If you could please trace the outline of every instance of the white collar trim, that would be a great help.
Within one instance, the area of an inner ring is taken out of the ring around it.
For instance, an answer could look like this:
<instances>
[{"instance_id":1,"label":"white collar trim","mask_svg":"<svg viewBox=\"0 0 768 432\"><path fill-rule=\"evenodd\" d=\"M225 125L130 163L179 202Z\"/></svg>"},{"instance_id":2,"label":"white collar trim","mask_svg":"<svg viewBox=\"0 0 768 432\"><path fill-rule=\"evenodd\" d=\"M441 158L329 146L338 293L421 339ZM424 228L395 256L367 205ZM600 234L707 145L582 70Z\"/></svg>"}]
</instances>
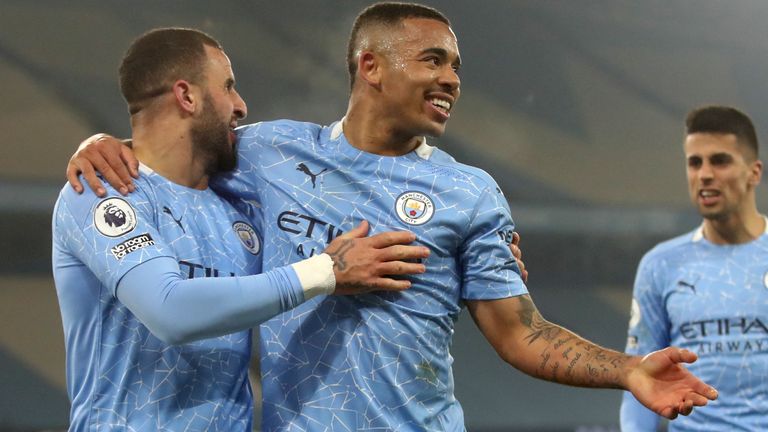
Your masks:
<instances>
[{"instance_id":1,"label":"white collar trim","mask_svg":"<svg viewBox=\"0 0 768 432\"><path fill-rule=\"evenodd\" d=\"M436 147L428 145L424 136L419 137L420 142L414 151L417 155L423 159L428 160L436 148ZM344 117L334 124L331 130L330 139L335 140L339 139L343 132L343 123L346 117Z\"/></svg>"},{"instance_id":2,"label":"white collar trim","mask_svg":"<svg viewBox=\"0 0 768 432\"><path fill-rule=\"evenodd\" d=\"M703 222L694 233L692 239L693 242L697 242L702 240L703 238L704 240L704 235L703 231L704 225ZM764 214L763 217L766 223L765 225L764 234L768 234L768 218Z\"/></svg>"}]
</instances>

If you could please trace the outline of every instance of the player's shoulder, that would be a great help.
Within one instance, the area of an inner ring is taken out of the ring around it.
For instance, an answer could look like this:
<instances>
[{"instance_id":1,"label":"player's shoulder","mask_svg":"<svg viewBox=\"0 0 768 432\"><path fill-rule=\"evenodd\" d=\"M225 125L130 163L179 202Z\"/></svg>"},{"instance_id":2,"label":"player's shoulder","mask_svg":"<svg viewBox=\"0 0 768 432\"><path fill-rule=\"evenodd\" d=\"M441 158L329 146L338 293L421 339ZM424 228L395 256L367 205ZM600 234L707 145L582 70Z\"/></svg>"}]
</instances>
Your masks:
<instances>
[{"instance_id":1,"label":"player's shoulder","mask_svg":"<svg viewBox=\"0 0 768 432\"><path fill-rule=\"evenodd\" d=\"M59 194L56 204L56 212L66 211L76 217L91 214L95 209L102 208L116 208L120 209L131 208L136 201L147 202L148 194L153 189L150 180L141 172L139 178L133 180L136 187L136 191L124 196L102 179L106 193L104 197L99 197L90 187L80 175L80 180L83 187L83 193L76 192L69 184L64 185Z\"/></svg>"},{"instance_id":2,"label":"player's shoulder","mask_svg":"<svg viewBox=\"0 0 768 432\"><path fill-rule=\"evenodd\" d=\"M452 156L448 153L436 147L430 147L428 157L423 158L437 169L442 171L441 174L449 175L453 177L462 177L471 184L475 184L478 188L494 190L500 192L498 185L491 175L484 170L480 168L459 162Z\"/></svg>"},{"instance_id":3,"label":"player's shoulder","mask_svg":"<svg viewBox=\"0 0 768 432\"><path fill-rule=\"evenodd\" d=\"M643 260L647 262L658 260L674 258L684 256L686 251L690 249L694 245L697 240L697 234L699 231L699 227L689 232L666 240L661 242L656 245L644 255Z\"/></svg>"},{"instance_id":4,"label":"player's shoulder","mask_svg":"<svg viewBox=\"0 0 768 432\"><path fill-rule=\"evenodd\" d=\"M265 141L270 142L276 138L303 139L317 139L324 126L309 122L304 122L287 119L278 119L280 120L265 121L246 125L238 127L236 131L241 145L246 145Z\"/></svg>"}]
</instances>

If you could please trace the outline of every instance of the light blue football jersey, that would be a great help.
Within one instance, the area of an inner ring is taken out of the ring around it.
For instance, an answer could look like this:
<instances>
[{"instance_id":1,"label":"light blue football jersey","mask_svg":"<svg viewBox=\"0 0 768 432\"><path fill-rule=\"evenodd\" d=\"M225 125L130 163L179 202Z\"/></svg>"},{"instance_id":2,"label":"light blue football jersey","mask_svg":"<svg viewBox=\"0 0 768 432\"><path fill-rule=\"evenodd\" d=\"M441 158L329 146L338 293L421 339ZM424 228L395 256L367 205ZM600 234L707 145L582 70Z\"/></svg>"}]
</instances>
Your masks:
<instances>
[{"instance_id":1,"label":"light blue football jersey","mask_svg":"<svg viewBox=\"0 0 768 432\"><path fill-rule=\"evenodd\" d=\"M450 349L455 323L466 299L498 299L528 293L508 245L514 227L507 202L493 179L482 170L457 163L449 155L424 143L415 151L400 157L385 157L359 151L345 140L340 121L329 127L284 120L245 126L239 129L239 168L230 176L217 179L217 190L260 202L265 219L264 262L265 271L322 252L331 240L366 219L372 225L371 234L392 230L411 230L417 235L417 242L431 250L425 275L410 278L413 286L407 291L344 296L326 296L314 299L262 325L261 336L264 431L409 431L416 430L443 431L464 430L463 411L455 398Z\"/></svg>"},{"instance_id":2,"label":"light blue football jersey","mask_svg":"<svg viewBox=\"0 0 768 432\"><path fill-rule=\"evenodd\" d=\"M196 278L255 274L261 271L259 225L250 221L259 219L253 208L244 208L246 215L211 190L196 190L177 185L142 166L140 179L135 180L137 191L124 198L108 187L108 198L100 199L88 189L80 196L67 185L62 191L56 204L53 220L53 268L64 328L67 363L67 390L72 403L70 431L250 431L252 424L252 395L247 375L251 349L251 334L248 330L180 345L170 345L155 337L116 297L116 288L122 276L138 265L159 257L170 257L177 261L183 278Z\"/></svg>"},{"instance_id":3,"label":"light blue football jersey","mask_svg":"<svg viewBox=\"0 0 768 432\"><path fill-rule=\"evenodd\" d=\"M660 244L645 255L639 265L634 288L627 352L640 355L672 345L694 351L700 358L687 368L693 373L719 391L719 398L704 407L696 408L690 416L677 418L669 423L669 431L768 431L768 233L751 242L738 245L717 245L705 240L700 229ZM621 412L622 430L629 432L655 430L659 417L638 403L631 394L625 393Z\"/></svg>"}]
</instances>

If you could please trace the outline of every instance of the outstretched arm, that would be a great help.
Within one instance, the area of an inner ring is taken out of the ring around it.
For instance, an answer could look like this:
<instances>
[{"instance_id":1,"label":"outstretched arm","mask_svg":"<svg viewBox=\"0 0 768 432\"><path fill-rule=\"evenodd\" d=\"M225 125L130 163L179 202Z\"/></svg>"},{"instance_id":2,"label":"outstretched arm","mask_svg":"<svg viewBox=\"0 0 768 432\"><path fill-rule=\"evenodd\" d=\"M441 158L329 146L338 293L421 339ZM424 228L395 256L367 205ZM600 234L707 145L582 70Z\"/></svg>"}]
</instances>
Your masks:
<instances>
[{"instance_id":1,"label":"outstretched arm","mask_svg":"<svg viewBox=\"0 0 768 432\"><path fill-rule=\"evenodd\" d=\"M671 347L642 357L628 355L601 347L564 328L546 321L540 314L528 294L499 300L472 300L467 302L472 317L485 336L503 359L520 370L535 377L564 384L577 386L625 389L631 391L640 402L659 415L672 419L679 414L689 415L694 406L702 406L717 397L717 392L687 371L681 363L691 363L696 360L696 355L689 351Z\"/></svg>"}]
</instances>

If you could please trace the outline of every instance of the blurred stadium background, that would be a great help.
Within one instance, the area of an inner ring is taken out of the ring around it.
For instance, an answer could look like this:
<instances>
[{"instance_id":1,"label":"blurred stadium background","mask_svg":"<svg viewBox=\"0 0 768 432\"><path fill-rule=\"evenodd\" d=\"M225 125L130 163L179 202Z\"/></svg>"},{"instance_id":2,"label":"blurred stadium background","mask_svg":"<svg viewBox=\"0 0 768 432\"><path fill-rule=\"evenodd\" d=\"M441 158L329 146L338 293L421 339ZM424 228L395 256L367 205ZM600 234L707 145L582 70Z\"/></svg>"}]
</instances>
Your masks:
<instances>
[{"instance_id":1,"label":"blurred stadium background","mask_svg":"<svg viewBox=\"0 0 768 432\"><path fill-rule=\"evenodd\" d=\"M768 3L762 1L648 0L641 2L602 0L510 0L452 1L424 0L452 18L463 58L462 94L445 137L435 142L461 161L485 168L499 181L509 199L522 239L532 295L545 316L607 346L623 349L634 268L643 253L656 242L691 229L698 221L688 204L681 147L683 115L693 106L709 103L733 104L751 113L763 138L768 140L768 87L764 82L768 65ZM68 416L61 325L50 269L50 213L70 154L84 137L100 130L127 137L128 117L116 83L116 66L130 40L152 27L175 25L200 28L220 39L234 64L240 92L249 104L249 121L292 117L326 124L340 118L346 108L347 82L344 58L347 33L355 14L369 2L356 0L229 1L103 1L3 0L0 4L0 316L0 431L65 430ZM501 363L465 313L458 323L453 351L457 389L470 431L617 431L620 392L569 388L536 381ZM758 199L765 210L765 192Z\"/></svg>"}]
</instances>

